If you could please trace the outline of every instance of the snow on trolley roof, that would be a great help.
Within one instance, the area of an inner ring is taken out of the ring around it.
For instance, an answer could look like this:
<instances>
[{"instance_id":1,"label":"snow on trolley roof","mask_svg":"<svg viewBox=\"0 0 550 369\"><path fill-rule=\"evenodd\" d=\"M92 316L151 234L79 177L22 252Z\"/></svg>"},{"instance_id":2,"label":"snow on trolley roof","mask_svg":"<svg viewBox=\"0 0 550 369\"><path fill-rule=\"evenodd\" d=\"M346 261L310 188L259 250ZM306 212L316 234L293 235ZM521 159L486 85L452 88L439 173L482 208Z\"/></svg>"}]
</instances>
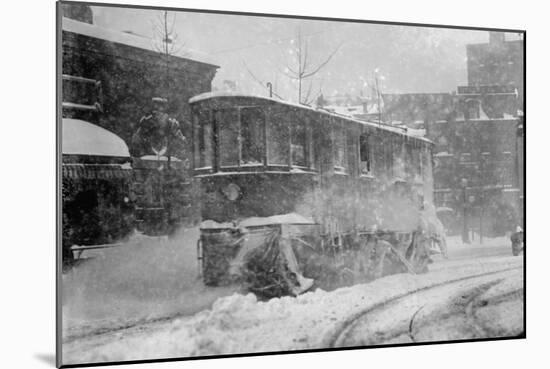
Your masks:
<instances>
[{"instance_id":1,"label":"snow on trolley roof","mask_svg":"<svg viewBox=\"0 0 550 369\"><path fill-rule=\"evenodd\" d=\"M141 160L152 161L158 161L167 162L168 160L169 159L165 156L147 155L145 155L140 157ZM170 159L173 162L181 162L182 160L174 156L171 156Z\"/></svg>"},{"instance_id":2,"label":"snow on trolley roof","mask_svg":"<svg viewBox=\"0 0 550 369\"><path fill-rule=\"evenodd\" d=\"M197 95L189 99L190 104L214 98L225 97L234 97L253 98L271 101L276 103L299 108L347 120L359 124L392 132L423 141L427 143L433 143L424 137L415 135L416 132L410 132L406 129L392 126L387 124L360 120L347 116L336 114L326 110L277 99L269 97L251 94L247 94L238 92L228 92L225 91L221 92L208 92Z\"/></svg>"},{"instance_id":3,"label":"snow on trolley roof","mask_svg":"<svg viewBox=\"0 0 550 369\"><path fill-rule=\"evenodd\" d=\"M122 138L111 132L103 128L83 120L64 118L62 121L62 154L101 156L130 157L128 147Z\"/></svg>"},{"instance_id":4,"label":"snow on trolley roof","mask_svg":"<svg viewBox=\"0 0 550 369\"><path fill-rule=\"evenodd\" d=\"M82 22L77 21L63 16L62 23L62 30L86 36L108 41L134 47L156 52L154 45L154 40L146 37L130 33L113 30ZM185 59L205 64L209 64L217 67L218 66L209 55L200 51L186 48L174 53L174 56Z\"/></svg>"},{"instance_id":5,"label":"snow on trolley roof","mask_svg":"<svg viewBox=\"0 0 550 369\"><path fill-rule=\"evenodd\" d=\"M302 225L306 224L313 225L317 224L312 219L296 213L288 213L286 214L277 215L266 217L252 217L243 219L237 224L225 222L226 223L221 223L211 220L205 220L200 225L200 229L216 229L237 228L241 228L263 226L277 224L298 224Z\"/></svg>"}]
</instances>

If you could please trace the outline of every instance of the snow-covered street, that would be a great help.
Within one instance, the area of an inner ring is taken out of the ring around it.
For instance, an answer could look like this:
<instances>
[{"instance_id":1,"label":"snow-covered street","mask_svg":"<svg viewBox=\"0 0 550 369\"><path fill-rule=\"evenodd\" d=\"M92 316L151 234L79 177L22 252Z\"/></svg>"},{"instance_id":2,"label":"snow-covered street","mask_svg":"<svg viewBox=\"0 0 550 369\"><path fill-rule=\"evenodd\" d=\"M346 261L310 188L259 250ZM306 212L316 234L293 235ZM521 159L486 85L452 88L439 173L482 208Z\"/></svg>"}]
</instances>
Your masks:
<instances>
[{"instance_id":1,"label":"snow-covered street","mask_svg":"<svg viewBox=\"0 0 550 369\"><path fill-rule=\"evenodd\" d=\"M316 290L297 297L276 298L262 303L253 294L242 295L230 290L217 291L203 287L199 284L175 286L185 292L172 298L157 299L157 308L142 303L138 308L148 314L130 314L121 306L109 309L105 304L102 319L89 319L83 324L84 316L66 321L63 350L64 363L101 362L230 354L317 349L335 346L350 346L405 342L439 341L515 335L523 332L523 256L511 257L510 245L505 238L486 241L483 245L464 245L450 238L448 261L436 256L428 274L402 274L385 277L370 283L341 288L330 292ZM65 308L73 312L72 317L78 316L72 301L67 301ZM166 273L157 283L164 283L171 281ZM134 265L143 271L143 265Z\"/></svg>"},{"instance_id":2,"label":"snow-covered street","mask_svg":"<svg viewBox=\"0 0 550 369\"><path fill-rule=\"evenodd\" d=\"M454 282L451 281L421 289L370 307L342 323L342 329L333 336L330 346L335 347L367 346L389 344L428 342L517 336L523 333L523 285L521 276L522 272L521 268L512 268L499 272L492 272L464 278Z\"/></svg>"}]
</instances>

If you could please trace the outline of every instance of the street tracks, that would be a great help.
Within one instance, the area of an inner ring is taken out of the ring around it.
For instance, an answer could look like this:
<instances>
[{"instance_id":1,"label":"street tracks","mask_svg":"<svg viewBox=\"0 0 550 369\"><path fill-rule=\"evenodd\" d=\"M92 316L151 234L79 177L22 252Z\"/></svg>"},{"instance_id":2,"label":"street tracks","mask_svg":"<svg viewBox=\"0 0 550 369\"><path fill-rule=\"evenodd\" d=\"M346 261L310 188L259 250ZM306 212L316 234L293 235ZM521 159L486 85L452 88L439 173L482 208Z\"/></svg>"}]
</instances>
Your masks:
<instances>
[{"instance_id":1,"label":"street tracks","mask_svg":"<svg viewBox=\"0 0 550 369\"><path fill-rule=\"evenodd\" d=\"M402 343L427 342L498 337L520 335L523 331L522 321L523 311L523 289L516 287L501 287L509 274L520 271L523 267L514 267L460 278L416 289L370 306L341 322L323 341L323 347L346 347L369 346ZM504 322L509 318L498 316L500 306L509 313L516 315L516 325L508 326ZM504 290L499 292L499 288Z\"/></svg>"}]
</instances>

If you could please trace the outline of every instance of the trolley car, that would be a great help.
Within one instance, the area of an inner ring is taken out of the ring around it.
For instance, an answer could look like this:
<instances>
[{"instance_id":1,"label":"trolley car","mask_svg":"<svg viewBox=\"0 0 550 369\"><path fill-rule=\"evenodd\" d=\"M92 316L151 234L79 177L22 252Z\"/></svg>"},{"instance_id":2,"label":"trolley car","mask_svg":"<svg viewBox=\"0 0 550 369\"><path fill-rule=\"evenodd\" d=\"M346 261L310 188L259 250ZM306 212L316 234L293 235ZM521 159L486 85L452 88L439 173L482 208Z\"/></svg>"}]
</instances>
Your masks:
<instances>
[{"instance_id":1,"label":"trolley car","mask_svg":"<svg viewBox=\"0 0 550 369\"><path fill-rule=\"evenodd\" d=\"M426 246L428 237L422 231L422 206L433 202L432 143L425 138L412 135L402 128L352 119L321 110L264 97L227 93L207 93L190 98L193 121L193 173L202 190L201 206L202 226L198 249L203 279L210 286L242 281L251 290L267 296L300 293L311 286L303 281L314 279L316 284L327 287L351 283L398 271L422 272L426 270L429 259Z\"/></svg>"}]
</instances>

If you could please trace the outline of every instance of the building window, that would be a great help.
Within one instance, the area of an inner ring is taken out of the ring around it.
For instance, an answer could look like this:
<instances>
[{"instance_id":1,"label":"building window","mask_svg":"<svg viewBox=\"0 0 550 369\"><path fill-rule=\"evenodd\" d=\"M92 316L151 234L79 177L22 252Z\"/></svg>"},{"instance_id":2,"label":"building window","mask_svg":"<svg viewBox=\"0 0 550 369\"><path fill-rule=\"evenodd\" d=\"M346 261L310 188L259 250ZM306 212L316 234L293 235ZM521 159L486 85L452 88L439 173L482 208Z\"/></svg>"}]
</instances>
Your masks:
<instances>
[{"instance_id":1,"label":"building window","mask_svg":"<svg viewBox=\"0 0 550 369\"><path fill-rule=\"evenodd\" d=\"M469 153L462 153L460 157L460 162L462 163L466 163L471 161L471 154Z\"/></svg>"},{"instance_id":2,"label":"building window","mask_svg":"<svg viewBox=\"0 0 550 369\"><path fill-rule=\"evenodd\" d=\"M338 122L334 122L333 129L333 149L334 167L335 171L340 172L345 172L347 167L346 144L346 136L344 128L342 124Z\"/></svg>"},{"instance_id":3,"label":"building window","mask_svg":"<svg viewBox=\"0 0 550 369\"><path fill-rule=\"evenodd\" d=\"M102 89L100 81L82 77L69 75L62 75L62 104L64 108L70 108L84 110L102 111L102 103L103 98L102 93Z\"/></svg>"},{"instance_id":4,"label":"building window","mask_svg":"<svg viewBox=\"0 0 550 369\"><path fill-rule=\"evenodd\" d=\"M263 111L258 108L241 108L241 164L246 165L257 165L263 163L264 149L264 129L265 117Z\"/></svg>"},{"instance_id":5,"label":"building window","mask_svg":"<svg viewBox=\"0 0 550 369\"><path fill-rule=\"evenodd\" d=\"M466 119L479 119L480 117L480 101L476 100L469 100L467 101L466 102Z\"/></svg>"},{"instance_id":6,"label":"building window","mask_svg":"<svg viewBox=\"0 0 550 369\"><path fill-rule=\"evenodd\" d=\"M290 134L291 142L291 164L294 166L307 167L307 129L305 120L301 119L298 113L294 111L290 114L291 119L290 124L291 136Z\"/></svg>"},{"instance_id":7,"label":"building window","mask_svg":"<svg viewBox=\"0 0 550 369\"><path fill-rule=\"evenodd\" d=\"M371 136L366 134L362 134L359 138L359 147L360 169L361 173L366 174L371 172L372 166L372 158L371 145L370 140L371 142Z\"/></svg>"},{"instance_id":8,"label":"building window","mask_svg":"<svg viewBox=\"0 0 550 369\"><path fill-rule=\"evenodd\" d=\"M454 198L453 193L450 191L448 191L443 193L443 202L446 204L451 204L453 202Z\"/></svg>"}]
</instances>

